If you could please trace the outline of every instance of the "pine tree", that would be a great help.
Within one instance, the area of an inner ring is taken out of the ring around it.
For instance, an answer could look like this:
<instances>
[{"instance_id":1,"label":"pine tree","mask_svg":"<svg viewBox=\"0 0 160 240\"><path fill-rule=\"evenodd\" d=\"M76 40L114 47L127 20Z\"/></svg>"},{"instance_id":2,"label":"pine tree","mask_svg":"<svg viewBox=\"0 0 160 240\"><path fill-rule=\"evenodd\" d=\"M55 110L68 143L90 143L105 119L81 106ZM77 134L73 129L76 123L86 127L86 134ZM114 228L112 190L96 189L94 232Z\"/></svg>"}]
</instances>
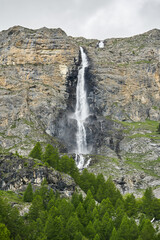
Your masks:
<instances>
[{"instance_id":1,"label":"pine tree","mask_svg":"<svg viewBox=\"0 0 160 240\"><path fill-rule=\"evenodd\" d=\"M121 206L117 207L115 216L117 217L115 218L114 222L116 229L118 229L122 221L124 214L125 214L124 209L122 205L119 205Z\"/></svg>"},{"instance_id":2,"label":"pine tree","mask_svg":"<svg viewBox=\"0 0 160 240\"><path fill-rule=\"evenodd\" d=\"M157 131L160 135L160 122L157 128Z\"/></svg>"},{"instance_id":3,"label":"pine tree","mask_svg":"<svg viewBox=\"0 0 160 240\"><path fill-rule=\"evenodd\" d=\"M143 211L150 219L153 218L154 214L154 202L155 198L151 187L150 187L148 188L147 188L142 199L142 209Z\"/></svg>"},{"instance_id":4,"label":"pine tree","mask_svg":"<svg viewBox=\"0 0 160 240\"><path fill-rule=\"evenodd\" d=\"M111 235L113 228L113 224L112 220L109 216L108 212L106 212L102 219L100 234L103 240L104 239L109 239Z\"/></svg>"},{"instance_id":5,"label":"pine tree","mask_svg":"<svg viewBox=\"0 0 160 240\"><path fill-rule=\"evenodd\" d=\"M95 201L93 198L89 203L86 212L87 210L87 218L92 221L94 217L93 212L93 211L95 207L96 206Z\"/></svg>"},{"instance_id":6,"label":"pine tree","mask_svg":"<svg viewBox=\"0 0 160 240\"><path fill-rule=\"evenodd\" d=\"M100 238L98 234L96 234L93 240L100 240Z\"/></svg>"},{"instance_id":7,"label":"pine tree","mask_svg":"<svg viewBox=\"0 0 160 240\"><path fill-rule=\"evenodd\" d=\"M62 215L64 219L65 220L69 219L69 218L72 214L74 210L74 207L71 202L66 200L67 199L63 199L59 202L58 209L59 212L61 216Z\"/></svg>"},{"instance_id":8,"label":"pine tree","mask_svg":"<svg viewBox=\"0 0 160 240\"><path fill-rule=\"evenodd\" d=\"M90 190L88 190L87 195L83 203L84 208L86 211L91 201L94 200L93 196Z\"/></svg>"},{"instance_id":9,"label":"pine tree","mask_svg":"<svg viewBox=\"0 0 160 240\"><path fill-rule=\"evenodd\" d=\"M71 238L69 239L74 239L75 236L77 232L83 232L83 227L80 222L76 214L73 214L69 219L66 225L66 229L67 235Z\"/></svg>"},{"instance_id":10,"label":"pine tree","mask_svg":"<svg viewBox=\"0 0 160 240\"><path fill-rule=\"evenodd\" d=\"M141 232L140 231L140 236L142 240L149 240L154 239L155 235L155 231L149 219L145 219L143 225Z\"/></svg>"},{"instance_id":11,"label":"pine tree","mask_svg":"<svg viewBox=\"0 0 160 240\"><path fill-rule=\"evenodd\" d=\"M101 219L102 219L105 213L108 212L109 216L111 217L113 215L114 211L114 209L112 204L109 199L108 197L107 199L103 199L100 205L99 206L99 215Z\"/></svg>"},{"instance_id":12,"label":"pine tree","mask_svg":"<svg viewBox=\"0 0 160 240\"><path fill-rule=\"evenodd\" d=\"M156 220L160 220L160 199L155 198L153 201L153 213Z\"/></svg>"},{"instance_id":13,"label":"pine tree","mask_svg":"<svg viewBox=\"0 0 160 240\"><path fill-rule=\"evenodd\" d=\"M110 240L118 240L118 235L115 227L114 227L111 235Z\"/></svg>"},{"instance_id":14,"label":"pine tree","mask_svg":"<svg viewBox=\"0 0 160 240\"><path fill-rule=\"evenodd\" d=\"M94 218L93 226L97 234L100 235L101 230L101 226L102 224L100 220L96 218L95 220Z\"/></svg>"},{"instance_id":15,"label":"pine tree","mask_svg":"<svg viewBox=\"0 0 160 240\"><path fill-rule=\"evenodd\" d=\"M31 183L29 183L24 193L23 201L24 200L26 202L32 202L33 198L33 192Z\"/></svg>"},{"instance_id":16,"label":"pine tree","mask_svg":"<svg viewBox=\"0 0 160 240\"><path fill-rule=\"evenodd\" d=\"M118 190L113 182L111 177L109 177L106 182L105 186L106 198L108 197L111 202L113 206L115 206L117 199L122 199L122 196L119 190Z\"/></svg>"},{"instance_id":17,"label":"pine tree","mask_svg":"<svg viewBox=\"0 0 160 240\"><path fill-rule=\"evenodd\" d=\"M94 228L92 222L90 221L86 228L86 235L89 239L93 239L96 233Z\"/></svg>"},{"instance_id":18,"label":"pine tree","mask_svg":"<svg viewBox=\"0 0 160 240\"><path fill-rule=\"evenodd\" d=\"M118 230L118 239L122 240L121 239L127 240L130 239L129 236L130 230L130 226L128 216L127 218L126 213L123 218L120 226Z\"/></svg>"},{"instance_id":19,"label":"pine tree","mask_svg":"<svg viewBox=\"0 0 160 240\"><path fill-rule=\"evenodd\" d=\"M21 240L22 239L19 234L15 237L15 240Z\"/></svg>"},{"instance_id":20,"label":"pine tree","mask_svg":"<svg viewBox=\"0 0 160 240\"><path fill-rule=\"evenodd\" d=\"M120 226L118 230L118 239L129 240L127 239L133 240L137 239L138 235L138 229L136 224L134 220L133 219L131 220L128 218L126 214L125 214L123 218Z\"/></svg>"},{"instance_id":21,"label":"pine tree","mask_svg":"<svg viewBox=\"0 0 160 240\"><path fill-rule=\"evenodd\" d=\"M80 202L79 193L78 195L75 191L72 196L72 197L71 201L75 208L77 208Z\"/></svg>"},{"instance_id":22,"label":"pine tree","mask_svg":"<svg viewBox=\"0 0 160 240\"><path fill-rule=\"evenodd\" d=\"M10 240L10 232L5 225L6 224L0 223L0 239L3 240Z\"/></svg>"},{"instance_id":23,"label":"pine tree","mask_svg":"<svg viewBox=\"0 0 160 240\"><path fill-rule=\"evenodd\" d=\"M45 232L47 236L47 239L50 240L54 239L55 240L60 240L64 239L64 231L63 220L61 216L57 216L54 218L50 215L47 220L45 228Z\"/></svg>"},{"instance_id":24,"label":"pine tree","mask_svg":"<svg viewBox=\"0 0 160 240\"><path fill-rule=\"evenodd\" d=\"M76 232L74 238L74 240L82 240L83 238L83 236L81 232Z\"/></svg>"},{"instance_id":25,"label":"pine tree","mask_svg":"<svg viewBox=\"0 0 160 240\"><path fill-rule=\"evenodd\" d=\"M132 217L130 220L130 239L132 240L137 239L138 235L138 228L136 223L134 219Z\"/></svg>"},{"instance_id":26,"label":"pine tree","mask_svg":"<svg viewBox=\"0 0 160 240\"><path fill-rule=\"evenodd\" d=\"M81 223L82 224L84 225L82 226L86 226L88 224L88 220L87 215L83 206L81 202L80 202L77 208L76 207L76 212L79 219Z\"/></svg>"},{"instance_id":27,"label":"pine tree","mask_svg":"<svg viewBox=\"0 0 160 240\"><path fill-rule=\"evenodd\" d=\"M58 169L59 165L59 157L58 150L55 148L50 144L48 144L45 149L45 151L43 155L43 161L47 163L52 167L56 169Z\"/></svg>"},{"instance_id":28,"label":"pine tree","mask_svg":"<svg viewBox=\"0 0 160 240\"><path fill-rule=\"evenodd\" d=\"M41 145L38 141L32 150L29 155L29 157L35 158L41 160L42 158L42 150Z\"/></svg>"},{"instance_id":29,"label":"pine tree","mask_svg":"<svg viewBox=\"0 0 160 240\"><path fill-rule=\"evenodd\" d=\"M134 216L136 213L137 215L137 206L135 196L133 194L129 194L126 198L125 201L124 205L125 203L125 208L126 212L129 217Z\"/></svg>"},{"instance_id":30,"label":"pine tree","mask_svg":"<svg viewBox=\"0 0 160 240\"><path fill-rule=\"evenodd\" d=\"M32 202L32 204L29 210L29 218L33 220L35 220L40 217L41 210L42 212L44 209L43 200L41 196L37 195L38 196L35 196Z\"/></svg>"}]
</instances>

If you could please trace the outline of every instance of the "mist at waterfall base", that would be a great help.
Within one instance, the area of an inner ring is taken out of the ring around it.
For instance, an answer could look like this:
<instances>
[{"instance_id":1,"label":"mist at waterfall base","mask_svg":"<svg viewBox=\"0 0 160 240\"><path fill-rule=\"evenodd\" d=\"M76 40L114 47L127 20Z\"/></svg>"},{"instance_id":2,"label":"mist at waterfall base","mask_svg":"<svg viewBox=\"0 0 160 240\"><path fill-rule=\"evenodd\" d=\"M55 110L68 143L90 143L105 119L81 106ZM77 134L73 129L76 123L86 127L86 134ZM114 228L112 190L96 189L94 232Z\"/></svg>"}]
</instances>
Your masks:
<instances>
[{"instance_id":1,"label":"mist at waterfall base","mask_svg":"<svg viewBox=\"0 0 160 240\"><path fill-rule=\"evenodd\" d=\"M84 156L85 154L89 154L91 150L91 146L88 146L87 141L86 131L85 127L85 123L90 114L89 109L89 107L87 99L87 93L85 85L85 71L89 64L88 63L87 57L82 47L80 47L81 59L81 64L78 71L78 77L76 91L76 104L75 111L70 118L75 119L77 123L76 142L76 147L74 151L76 155L76 163L78 168L81 169L88 166L90 162L90 160L88 160L85 164L85 160Z\"/></svg>"}]
</instances>

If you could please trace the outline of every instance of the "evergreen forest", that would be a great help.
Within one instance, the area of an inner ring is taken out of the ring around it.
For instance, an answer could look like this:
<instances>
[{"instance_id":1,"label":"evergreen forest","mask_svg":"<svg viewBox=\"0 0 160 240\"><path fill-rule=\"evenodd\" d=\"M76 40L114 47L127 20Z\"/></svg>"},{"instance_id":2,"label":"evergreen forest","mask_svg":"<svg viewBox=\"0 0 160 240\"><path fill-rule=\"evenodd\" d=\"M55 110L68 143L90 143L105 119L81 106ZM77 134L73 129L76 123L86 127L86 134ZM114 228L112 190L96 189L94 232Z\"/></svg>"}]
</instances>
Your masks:
<instances>
[{"instance_id":1,"label":"evergreen forest","mask_svg":"<svg viewBox=\"0 0 160 240\"><path fill-rule=\"evenodd\" d=\"M81 172L77 169L75 162L72 158L66 155L60 157L57 149L48 143L43 153L42 146L38 142L28 156L41 160L45 166L52 167L61 172L65 172L71 176L82 190L75 191L71 197L67 198L62 197L58 192L54 192L48 185L45 179L39 188L34 191L30 182L22 197L24 202L30 203L29 211L21 217L18 209L6 201L1 190L0 199L0 240L160 240L160 229L157 224L160 223L160 200L155 197L151 188L147 188L144 193L142 198L138 199L132 194L126 194L124 197L116 187L110 176L106 181L102 174L95 175L86 169Z\"/></svg>"}]
</instances>

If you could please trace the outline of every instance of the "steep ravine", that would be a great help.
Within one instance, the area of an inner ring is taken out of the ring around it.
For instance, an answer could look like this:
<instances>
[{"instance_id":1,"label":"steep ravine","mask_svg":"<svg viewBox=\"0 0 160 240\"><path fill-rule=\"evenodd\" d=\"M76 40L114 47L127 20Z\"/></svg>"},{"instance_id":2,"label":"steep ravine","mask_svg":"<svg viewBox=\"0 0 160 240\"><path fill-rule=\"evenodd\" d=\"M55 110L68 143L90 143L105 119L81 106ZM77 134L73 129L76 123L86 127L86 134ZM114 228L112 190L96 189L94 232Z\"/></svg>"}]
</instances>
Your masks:
<instances>
[{"instance_id":1,"label":"steep ravine","mask_svg":"<svg viewBox=\"0 0 160 240\"><path fill-rule=\"evenodd\" d=\"M123 192L138 191L149 185L155 187L156 193L160 195L159 157L160 153L160 136L156 131L160 117L160 30L155 29L143 34L124 39L105 39L103 48L98 48L98 40L93 39L75 38L67 36L61 29L49 29L45 28L33 30L17 26L0 33L0 146L10 152L17 152L26 157L37 141L41 142L44 147L47 142L57 146L62 153L69 152L75 143L76 122L69 120L68 115L75 109L78 68L81 62L79 47L83 46L89 61L89 67L86 73L87 91L89 106L92 113L86 124L87 140L93 147L92 154L87 157L92 159L89 170L96 173L103 172L105 176L111 175Z\"/></svg>"}]
</instances>

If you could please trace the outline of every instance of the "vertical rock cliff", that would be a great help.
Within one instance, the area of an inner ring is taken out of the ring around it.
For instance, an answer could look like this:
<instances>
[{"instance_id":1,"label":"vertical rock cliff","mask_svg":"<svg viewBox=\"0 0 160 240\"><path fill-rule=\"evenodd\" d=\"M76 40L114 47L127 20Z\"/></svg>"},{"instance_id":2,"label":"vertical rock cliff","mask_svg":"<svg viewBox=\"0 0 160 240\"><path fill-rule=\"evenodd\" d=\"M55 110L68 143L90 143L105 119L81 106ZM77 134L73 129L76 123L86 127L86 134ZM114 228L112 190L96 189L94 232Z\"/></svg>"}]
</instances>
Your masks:
<instances>
[{"instance_id":1,"label":"vertical rock cliff","mask_svg":"<svg viewBox=\"0 0 160 240\"><path fill-rule=\"evenodd\" d=\"M133 176L138 181L150 175L153 181L157 181L156 186L160 185L158 172L151 166L155 165L159 170L160 138L156 132L156 128L160 119L160 30L155 29L140 35L128 38L106 39L102 48L99 47L99 41L95 39L74 38L68 36L60 29L51 29L43 28L36 30L27 29L20 26L16 26L0 33L0 146L12 152L18 151L21 155L27 155L35 143L39 141L43 144L50 143L59 148L60 152L68 152L75 145L76 121L71 120L67 117L75 111L78 68L81 63L79 47L83 47L89 62L89 67L86 73L86 84L89 107L92 113L86 121L86 127L87 141L93 146L92 153L88 158L92 158L91 162L90 171L97 172L103 172L107 177L109 173L120 178L129 173L129 180L115 180L120 185L130 184L134 186ZM148 161L148 167L142 165ZM153 165L150 161L156 161Z\"/></svg>"}]
</instances>

